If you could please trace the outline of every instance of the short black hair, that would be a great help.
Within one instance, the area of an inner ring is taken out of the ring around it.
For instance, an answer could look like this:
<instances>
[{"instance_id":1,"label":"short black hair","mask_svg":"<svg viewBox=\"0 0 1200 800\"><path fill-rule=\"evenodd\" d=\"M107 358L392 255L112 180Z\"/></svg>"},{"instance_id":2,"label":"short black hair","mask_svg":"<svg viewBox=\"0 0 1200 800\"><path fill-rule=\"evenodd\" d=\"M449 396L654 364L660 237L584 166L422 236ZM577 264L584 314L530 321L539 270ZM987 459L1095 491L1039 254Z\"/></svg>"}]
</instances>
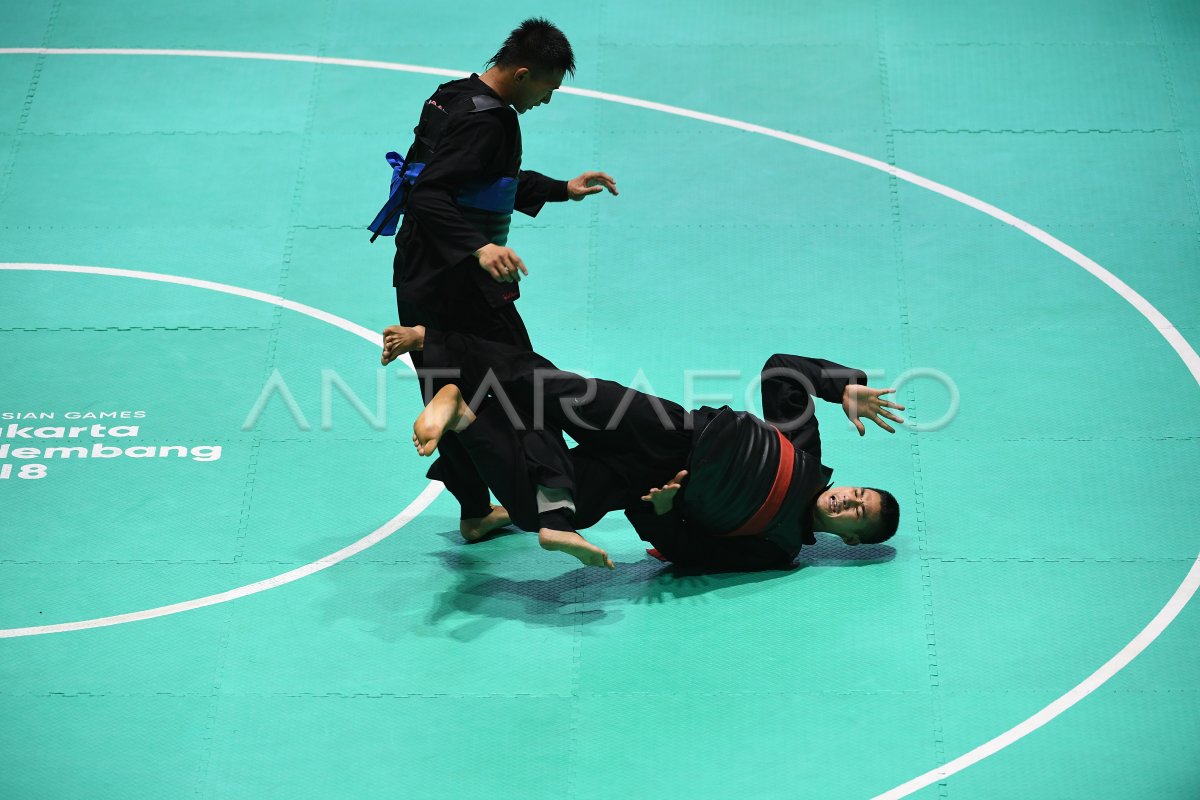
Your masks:
<instances>
[{"instance_id":1,"label":"short black hair","mask_svg":"<svg viewBox=\"0 0 1200 800\"><path fill-rule=\"evenodd\" d=\"M524 66L538 72L562 72L574 76L575 62L572 47L563 32L556 26L544 18L529 18L511 33L494 56L487 62L487 66L510 67Z\"/></svg>"},{"instance_id":2,"label":"short black hair","mask_svg":"<svg viewBox=\"0 0 1200 800\"><path fill-rule=\"evenodd\" d=\"M891 538L895 533L898 527L900 513L898 504L894 496L888 491L870 487L864 487L864 491L874 491L880 496L880 514L878 523L862 531L859 535L859 541L863 544L878 544Z\"/></svg>"}]
</instances>

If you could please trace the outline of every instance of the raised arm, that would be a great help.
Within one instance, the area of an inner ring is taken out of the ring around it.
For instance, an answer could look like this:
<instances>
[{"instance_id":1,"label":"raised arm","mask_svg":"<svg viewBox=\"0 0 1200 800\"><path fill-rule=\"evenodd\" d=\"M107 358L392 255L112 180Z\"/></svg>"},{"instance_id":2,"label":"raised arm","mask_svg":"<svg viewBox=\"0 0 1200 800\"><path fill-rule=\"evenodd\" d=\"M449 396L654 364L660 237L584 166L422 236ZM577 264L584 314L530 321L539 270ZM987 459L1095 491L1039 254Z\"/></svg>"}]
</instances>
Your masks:
<instances>
[{"instance_id":1,"label":"raised arm","mask_svg":"<svg viewBox=\"0 0 1200 800\"><path fill-rule=\"evenodd\" d=\"M532 170L521 170L519 174L515 210L535 218L546 202L563 202L569 199L567 181L553 179Z\"/></svg>"},{"instance_id":2,"label":"raised arm","mask_svg":"<svg viewBox=\"0 0 1200 800\"><path fill-rule=\"evenodd\" d=\"M840 404L861 435L866 432L859 418L868 418L890 432L894 432L881 417L897 422L902 421L885 409L892 408L903 411L903 407L882 398L883 394L892 393L894 389L874 389L866 386L867 380L864 372L824 359L782 354L775 354L766 361L761 376L761 387L765 419L780 429L796 446L819 458L821 454L819 430L811 399L814 395L828 402Z\"/></svg>"},{"instance_id":3,"label":"raised arm","mask_svg":"<svg viewBox=\"0 0 1200 800\"><path fill-rule=\"evenodd\" d=\"M559 202L569 200L579 201L589 196L606 190L613 195L619 195L614 178L605 173L598 171L588 171L568 181L555 180L534 171L524 170L519 173L519 181L515 209L532 217L536 216L546 202Z\"/></svg>"}]
</instances>

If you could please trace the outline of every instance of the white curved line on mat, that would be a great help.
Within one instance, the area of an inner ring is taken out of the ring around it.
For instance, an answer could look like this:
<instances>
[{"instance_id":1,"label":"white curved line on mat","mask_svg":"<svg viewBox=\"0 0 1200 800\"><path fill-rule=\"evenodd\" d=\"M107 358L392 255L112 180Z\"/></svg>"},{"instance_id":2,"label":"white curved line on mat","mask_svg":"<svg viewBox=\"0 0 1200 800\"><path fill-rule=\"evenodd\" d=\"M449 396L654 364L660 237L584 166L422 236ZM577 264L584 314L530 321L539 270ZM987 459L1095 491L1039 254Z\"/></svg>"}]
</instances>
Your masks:
<instances>
[{"instance_id":1,"label":"white curved line on mat","mask_svg":"<svg viewBox=\"0 0 1200 800\"><path fill-rule=\"evenodd\" d=\"M49 625L4 629L0 629L0 638L7 638L65 632L108 626L169 615L228 601L284 585L317 572L351 557L388 537L423 512L442 490L442 484L431 482L406 508L386 523L365 537L332 554L290 571L258 582L208 596L150 609L99 618ZM361 337L377 346L382 346L381 335L333 314L271 294L205 280L166 274L111 268L56 264L20 263L0 263L0 271L29 271L79 273L138 279L196 287L252 299L289 309L324 322ZM411 367L411 363L405 355L404 360Z\"/></svg>"},{"instance_id":2,"label":"white curved line on mat","mask_svg":"<svg viewBox=\"0 0 1200 800\"><path fill-rule=\"evenodd\" d=\"M1094 691L1127 665L1157 638L1174 619L1194 594L1200 584L1200 557L1198 557L1174 594L1163 608L1139 634L1111 659L1078 685L1023 722L959 757L874 798L873 800L897 800L966 768L993 754L1046 724Z\"/></svg>"},{"instance_id":3,"label":"white curved line on mat","mask_svg":"<svg viewBox=\"0 0 1200 800\"><path fill-rule=\"evenodd\" d=\"M779 139L838 157L875 169L973 208L1019 230L1046 245L1095 276L1136 308L1172 346L1200 385L1200 357L1163 314L1138 293L1100 265L1043 230L977 198L876 159L804 137L742 121L646 100L565 86L559 92L670 114ZM875 800L895 800L952 775L1037 729L1094 691L1145 649L1173 620L1200 587L1200 553L1174 595L1141 633L1091 676L1029 719L964 755L876 797ZM8 48L0 50L0 54L171 56L230 58L285 61L370 68L462 78L467 72L385 62L304 55L198 50Z\"/></svg>"}]
</instances>

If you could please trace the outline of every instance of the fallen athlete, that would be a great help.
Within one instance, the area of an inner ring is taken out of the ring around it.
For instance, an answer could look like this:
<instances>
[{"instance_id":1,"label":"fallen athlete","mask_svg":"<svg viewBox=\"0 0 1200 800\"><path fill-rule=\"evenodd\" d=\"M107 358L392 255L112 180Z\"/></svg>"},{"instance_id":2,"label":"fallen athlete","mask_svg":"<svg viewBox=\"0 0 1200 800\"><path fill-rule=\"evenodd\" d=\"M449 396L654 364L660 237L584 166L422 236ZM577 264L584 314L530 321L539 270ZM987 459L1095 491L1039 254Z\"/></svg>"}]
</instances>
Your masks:
<instances>
[{"instance_id":1,"label":"fallen athlete","mask_svg":"<svg viewBox=\"0 0 1200 800\"><path fill-rule=\"evenodd\" d=\"M832 532L849 545L881 542L893 536L899 521L899 507L891 493L870 487L831 486L831 470L821 463L821 443L811 395L839 404L863 436L865 418L894 433L888 422L903 422L890 409L905 410L883 396L895 390L867 387L865 373L826 360L779 354L768 359L761 373L764 421L747 412L704 407L688 412L674 402L615 383L562 372L538 353L472 336L422 327L391 326L384 333L383 364L413 350L422 350L431 399L414 424L413 444L422 456L432 455L445 432L454 430L503 507L494 510L496 526L511 521L525 530L537 531L542 548L566 552L589 566L614 567L606 552L578 534L611 511L622 510L641 538L651 543L656 558L705 569L747 570L788 568L804 544L814 544L816 531ZM560 438L529 434L546 430L568 434L579 444L568 450Z\"/></svg>"}]
</instances>

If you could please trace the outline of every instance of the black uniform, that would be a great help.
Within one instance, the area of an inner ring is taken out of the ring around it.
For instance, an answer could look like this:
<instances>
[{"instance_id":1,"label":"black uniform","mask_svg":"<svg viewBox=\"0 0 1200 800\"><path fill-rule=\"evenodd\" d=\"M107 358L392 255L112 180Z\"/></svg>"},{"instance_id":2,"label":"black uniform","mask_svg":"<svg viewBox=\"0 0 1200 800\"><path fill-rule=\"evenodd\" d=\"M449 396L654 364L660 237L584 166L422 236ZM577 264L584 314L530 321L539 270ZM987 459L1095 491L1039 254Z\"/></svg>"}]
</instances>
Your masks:
<instances>
[{"instance_id":1,"label":"black uniform","mask_svg":"<svg viewBox=\"0 0 1200 800\"><path fill-rule=\"evenodd\" d=\"M506 245L512 209L535 217L546 202L568 200L567 184L521 168L522 146L517 112L498 97L477 75L443 84L426 103L407 162L419 160L425 163L408 196L404 219L396 236L394 279L402 324L408 324L405 312L437 316L445 330L458 330L492 340L528 346L528 336L513 303L519 296L519 284L495 282L471 254L488 243ZM470 198L504 181L516 183L509 210L482 209L471 204Z\"/></svg>"},{"instance_id":2,"label":"black uniform","mask_svg":"<svg viewBox=\"0 0 1200 800\"><path fill-rule=\"evenodd\" d=\"M463 368L463 377L454 380L469 398L490 372L516 410L516 420L493 398L478 406L476 422L459 436L480 471L518 526L531 531L543 526L567 531L589 527L610 511L623 510L635 529L666 560L712 569L751 570L784 567L794 559L803 544L813 544L812 514L814 499L828 486L832 471L821 465L819 432L809 393L837 403L847 383L867 383L865 374L825 360L775 354L764 364L762 385L764 413L771 426L748 413L705 407L687 413L678 404L613 383L561 372L538 354L426 329L426 363ZM660 516L641 498L650 487L663 485L685 467L690 473L670 512ZM575 511L540 513L535 500L538 486L567 487L574 495ZM544 433L531 433L540 411L548 430L567 433L580 444L568 452L548 447Z\"/></svg>"},{"instance_id":3,"label":"black uniform","mask_svg":"<svg viewBox=\"0 0 1200 800\"><path fill-rule=\"evenodd\" d=\"M521 170L521 136L517 113L474 74L469 78L444 83L426 102L405 162L425 164L408 195L404 219L397 234L393 276L400 322L405 325L425 324L530 349L529 334L513 303L519 296L518 283L497 283L471 254L488 243L506 245L512 210L535 216L546 202L568 200L566 181L555 181L535 172ZM439 458L429 472L429 478L442 480L460 502L463 518L486 516L490 508L487 488L452 435L443 444ZM507 203L479 202L479 198L507 191ZM412 353L415 367L422 366L421 353Z\"/></svg>"}]
</instances>

